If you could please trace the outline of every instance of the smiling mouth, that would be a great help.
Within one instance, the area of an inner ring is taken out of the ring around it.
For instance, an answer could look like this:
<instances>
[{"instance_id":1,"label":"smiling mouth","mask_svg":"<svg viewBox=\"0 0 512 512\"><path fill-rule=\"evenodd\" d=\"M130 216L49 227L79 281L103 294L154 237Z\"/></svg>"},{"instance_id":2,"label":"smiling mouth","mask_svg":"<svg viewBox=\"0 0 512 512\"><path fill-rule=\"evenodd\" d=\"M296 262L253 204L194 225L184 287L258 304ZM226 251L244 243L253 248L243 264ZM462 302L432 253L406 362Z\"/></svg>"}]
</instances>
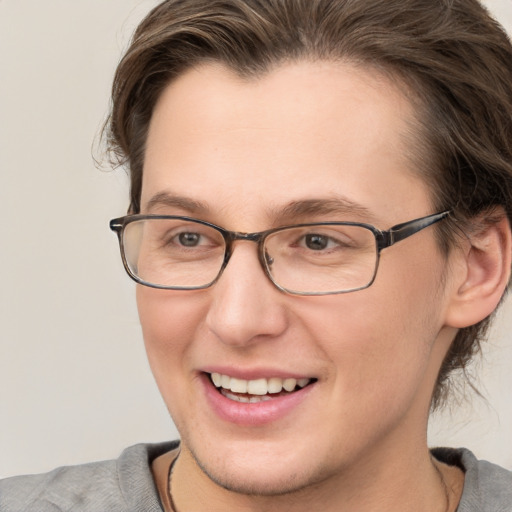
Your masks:
<instances>
[{"instance_id":1,"label":"smiling mouth","mask_svg":"<svg viewBox=\"0 0 512 512\"><path fill-rule=\"evenodd\" d=\"M276 377L251 380L238 379L230 376L212 372L209 376L212 383L223 396L234 401L244 403L257 403L272 400L277 397L289 395L302 389L315 382L318 379L310 378L300 378L302 379L288 378L284 379Z\"/></svg>"}]
</instances>

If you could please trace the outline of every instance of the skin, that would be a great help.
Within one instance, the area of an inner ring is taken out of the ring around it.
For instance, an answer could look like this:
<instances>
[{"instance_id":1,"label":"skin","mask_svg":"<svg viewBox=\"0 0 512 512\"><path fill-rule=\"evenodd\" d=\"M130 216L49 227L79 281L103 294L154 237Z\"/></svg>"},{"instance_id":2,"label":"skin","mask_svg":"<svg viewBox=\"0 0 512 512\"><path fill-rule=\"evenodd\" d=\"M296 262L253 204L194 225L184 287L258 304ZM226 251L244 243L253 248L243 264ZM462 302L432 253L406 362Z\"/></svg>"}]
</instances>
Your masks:
<instances>
[{"instance_id":1,"label":"skin","mask_svg":"<svg viewBox=\"0 0 512 512\"><path fill-rule=\"evenodd\" d=\"M223 275L212 288L195 291L165 291L137 286L137 301L149 361L159 388L182 438L181 452L173 474L172 492L179 510L301 511L306 510L390 510L441 511L456 508L464 480L461 471L433 462L427 449L426 428L431 395L441 362L457 330L466 320L457 307L460 290L467 277L467 251L454 251L448 263L436 244L433 228L429 228L383 251L376 280L370 288L348 294L308 297L288 295L277 290L263 274L253 242L239 242ZM302 62L284 65L257 79L244 81L221 65L206 64L186 72L167 87L155 108L148 137L142 189L142 213L191 215L237 231L252 232L299 221L347 220L372 223L380 229L433 213L428 190L407 158L405 139L413 119L412 107L395 84L378 75L342 63ZM303 401L277 421L257 426L239 426L219 418L206 400L199 375L212 364L241 369L264 369L271 375L277 370L319 379ZM313 211L306 216L289 218L282 212L292 201L339 199L342 195L346 206L330 213ZM176 454L167 454L154 462L153 471L164 502L167 468ZM154 202L164 194L188 198L188 202L172 200Z\"/></svg>"}]
</instances>

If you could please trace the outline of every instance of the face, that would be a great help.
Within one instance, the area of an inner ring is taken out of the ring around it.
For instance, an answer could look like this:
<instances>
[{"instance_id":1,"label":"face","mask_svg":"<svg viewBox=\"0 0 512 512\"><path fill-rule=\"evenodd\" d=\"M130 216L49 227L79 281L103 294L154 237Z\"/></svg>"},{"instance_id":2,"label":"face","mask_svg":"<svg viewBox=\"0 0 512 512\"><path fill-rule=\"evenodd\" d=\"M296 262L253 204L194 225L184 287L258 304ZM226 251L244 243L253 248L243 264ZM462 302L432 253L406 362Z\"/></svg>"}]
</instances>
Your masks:
<instances>
[{"instance_id":1,"label":"face","mask_svg":"<svg viewBox=\"0 0 512 512\"><path fill-rule=\"evenodd\" d=\"M295 296L281 292L264 276L254 242L236 241L233 255L219 281L209 289L190 291L160 290L139 286L137 290L138 307L150 364L164 399L182 437L182 452L191 467L231 490L269 494L286 492L320 482L327 482L390 458L400 445L400 454L426 448L425 431L430 398L439 366L452 333L443 325L447 302L443 274L446 262L436 246L433 228L429 228L383 251L374 285L364 290L341 295ZM298 222L355 221L371 223L381 229L432 213L427 187L415 176L404 141L412 120L411 107L396 86L379 76L345 64L303 62L283 66L257 79L245 81L220 65L205 65L186 72L166 89L155 108L148 137L142 189L142 213L189 215L235 231L253 232ZM265 378L280 390L286 379L296 379L306 386L252 404L235 401L236 393L219 392L212 382L212 372L229 388Z\"/></svg>"}]
</instances>

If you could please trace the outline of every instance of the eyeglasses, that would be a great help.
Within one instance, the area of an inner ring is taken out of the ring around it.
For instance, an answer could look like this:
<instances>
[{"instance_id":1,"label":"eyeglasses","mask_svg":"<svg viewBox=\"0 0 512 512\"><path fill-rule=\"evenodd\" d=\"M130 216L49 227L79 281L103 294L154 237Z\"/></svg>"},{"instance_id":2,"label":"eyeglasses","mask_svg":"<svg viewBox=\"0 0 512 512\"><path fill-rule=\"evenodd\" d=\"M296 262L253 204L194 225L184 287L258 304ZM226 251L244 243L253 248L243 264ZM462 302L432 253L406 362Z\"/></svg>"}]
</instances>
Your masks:
<instances>
[{"instance_id":1,"label":"eyeglasses","mask_svg":"<svg viewBox=\"0 0 512 512\"><path fill-rule=\"evenodd\" d=\"M194 290L208 288L218 280L229 262L235 241L249 241L258 243L259 261L267 276L278 289L288 293L300 295L321 295L347 293L369 287L375 278L382 250L446 218L450 212L446 211L399 224L386 231L382 231L369 224L350 222L328 222L291 225L254 233L233 232L205 221L182 216L148 215L131 215L111 220L110 228L117 233L124 267L131 278L140 284L154 288L180 290Z\"/></svg>"}]
</instances>

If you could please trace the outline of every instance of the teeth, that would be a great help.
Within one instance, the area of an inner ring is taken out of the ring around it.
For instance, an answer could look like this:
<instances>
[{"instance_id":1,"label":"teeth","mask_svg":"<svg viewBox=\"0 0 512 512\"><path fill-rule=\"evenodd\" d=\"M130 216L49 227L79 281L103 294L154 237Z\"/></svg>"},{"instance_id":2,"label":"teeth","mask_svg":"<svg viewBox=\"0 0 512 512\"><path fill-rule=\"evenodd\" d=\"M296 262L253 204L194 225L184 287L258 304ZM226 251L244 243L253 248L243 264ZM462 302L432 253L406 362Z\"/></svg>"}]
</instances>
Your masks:
<instances>
[{"instance_id":1,"label":"teeth","mask_svg":"<svg viewBox=\"0 0 512 512\"><path fill-rule=\"evenodd\" d=\"M230 378L230 390L236 393L247 393L248 381L234 378Z\"/></svg>"},{"instance_id":2,"label":"teeth","mask_svg":"<svg viewBox=\"0 0 512 512\"><path fill-rule=\"evenodd\" d=\"M267 380L264 378L261 379L248 381L247 384L247 391L249 394L256 395L266 395L267 393Z\"/></svg>"},{"instance_id":3,"label":"teeth","mask_svg":"<svg viewBox=\"0 0 512 512\"><path fill-rule=\"evenodd\" d=\"M218 387L222 387L226 389L230 389L230 382L231 378L230 377L226 375L222 375L221 377L220 375L221 381L220 386Z\"/></svg>"},{"instance_id":4,"label":"teeth","mask_svg":"<svg viewBox=\"0 0 512 512\"><path fill-rule=\"evenodd\" d=\"M234 401L242 403L255 403L272 400L272 398L268 396L254 396L250 397L241 395L235 395L226 391L225 389L220 392L226 397Z\"/></svg>"},{"instance_id":5,"label":"teeth","mask_svg":"<svg viewBox=\"0 0 512 512\"><path fill-rule=\"evenodd\" d=\"M222 393L226 396L235 400L249 403L253 400L260 401L259 397L269 394L275 394L284 391L291 392L295 390L296 386L303 388L312 381L308 378L300 378L302 379L288 378L284 379L273 377L268 379L264 378L253 380L247 380L239 379L216 373L211 373L211 380L215 386L234 393L249 394L255 396L250 398L242 397L228 393Z\"/></svg>"},{"instance_id":6,"label":"teeth","mask_svg":"<svg viewBox=\"0 0 512 512\"><path fill-rule=\"evenodd\" d=\"M268 379L267 384L268 393L279 393L283 388L283 380L279 378L272 378Z\"/></svg>"},{"instance_id":7,"label":"teeth","mask_svg":"<svg viewBox=\"0 0 512 512\"><path fill-rule=\"evenodd\" d=\"M221 387L222 382L222 378L220 374L216 373L212 373L211 376L212 381L216 387Z\"/></svg>"},{"instance_id":8,"label":"teeth","mask_svg":"<svg viewBox=\"0 0 512 512\"><path fill-rule=\"evenodd\" d=\"M292 378L288 378L284 380L283 385L284 389L289 392L293 391L295 388L297 384L297 380Z\"/></svg>"}]
</instances>

